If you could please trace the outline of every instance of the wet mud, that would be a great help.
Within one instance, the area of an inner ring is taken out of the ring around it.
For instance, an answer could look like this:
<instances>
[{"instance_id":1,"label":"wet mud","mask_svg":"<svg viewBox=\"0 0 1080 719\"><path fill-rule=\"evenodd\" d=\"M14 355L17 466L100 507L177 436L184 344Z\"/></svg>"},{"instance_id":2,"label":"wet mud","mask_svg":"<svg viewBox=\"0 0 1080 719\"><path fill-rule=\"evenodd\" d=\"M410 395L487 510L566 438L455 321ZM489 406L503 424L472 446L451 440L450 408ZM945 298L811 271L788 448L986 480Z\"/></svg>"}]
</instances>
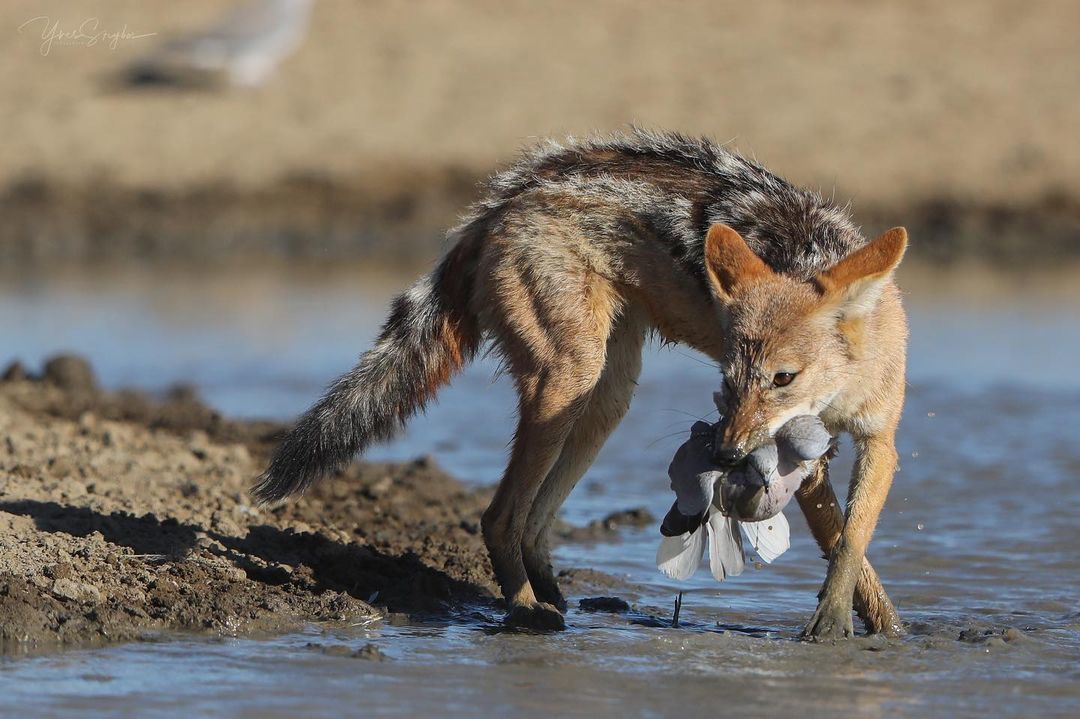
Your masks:
<instances>
[{"instance_id":1,"label":"wet mud","mask_svg":"<svg viewBox=\"0 0 1080 719\"><path fill-rule=\"evenodd\" d=\"M316 488L305 500L266 510L253 506L245 490L283 427L267 423L242 423L225 420L182 389L160 401L135 392L106 393L95 389L91 369L75 358L51 362L38 379L15 367L0 386L0 535L0 637L4 649L137 638L155 630L188 629L222 632L277 631L307 619L366 622L391 612L438 612L463 601L491 601L494 591L477 524L486 493L467 490L426 459L400 465L358 464Z\"/></svg>"},{"instance_id":2,"label":"wet mud","mask_svg":"<svg viewBox=\"0 0 1080 719\"><path fill-rule=\"evenodd\" d=\"M265 509L254 505L246 491L286 427L278 423L228 420L204 404L189 387L176 387L160 398L133 391L108 392L98 389L92 368L79 357L65 356L49 360L40 373L10 364L0 382L0 625L0 648L9 651L47 645L135 639L160 630L199 630L223 633L280 632L311 619L360 624L386 618L446 617L476 606L497 617L501 610L478 524L491 490L466 488L427 458L396 464L358 462L316 486L305 498ZM582 527L561 525L559 535L579 541L611 540L621 527L651 520L642 510L627 510ZM612 589L618 582L606 576L576 576L571 570L562 579L577 590Z\"/></svg>"}]
</instances>

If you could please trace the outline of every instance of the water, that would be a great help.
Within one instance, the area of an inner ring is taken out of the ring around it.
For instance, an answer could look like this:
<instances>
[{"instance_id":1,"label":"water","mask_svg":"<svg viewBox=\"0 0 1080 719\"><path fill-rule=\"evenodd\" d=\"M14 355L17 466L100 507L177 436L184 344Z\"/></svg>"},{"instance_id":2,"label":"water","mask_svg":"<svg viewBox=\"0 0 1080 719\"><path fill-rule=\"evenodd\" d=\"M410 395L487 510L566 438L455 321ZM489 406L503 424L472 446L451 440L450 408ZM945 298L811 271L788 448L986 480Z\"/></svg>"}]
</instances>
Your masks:
<instances>
[{"instance_id":1,"label":"water","mask_svg":"<svg viewBox=\"0 0 1080 719\"><path fill-rule=\"evenodd\" d=\"M1074 520L1080 510L1080 451L1074 435L1080 423L1080 289L1069 272L1024 277L920 272L903 276L912 328L908 403L898 439L901 467L871 548L871 557L912 634L899 642L854 641L830 648L790 640L810 614L825 568L796 511L789 510L794 546L774 564L718 586L705 571L684 585L668 581L655 571L656 528L626 531L616 543L560 545L555 556L558 567L591 567L625 578L634 612L629 618L570 611L569 631L552 637L492 632L488 623L464 618L438 626L311 627L306 633L264 638L170 637L163 641L0 660L0 683L11 715L263 716L418 715L710 715L735 709L750 717L798 712L807 716L1080 716L1080 533ZM377 331L387 299L409 279L352 268L300 271L278 268L144 274L111 270L0 283L0 323L4 356L17 354L32 367L53 351L72 350L89 356L107 386L165 387L192 381L209 401L231 415L287 417L304 408L328 381L348 367ZM633 409L565 506L564 518L580 524L615 510L642 505L660 516L670 504L665 465L692 420L708 415L717 372L691 351L650 348ZM506 379L492 381L493 363L477 362L400 439L370 454L375 459L404 459L429 452L466 483L491 484L501 471L512 426L513 394ZM967 627L1022 630L1024 638L1007 644L958 642ZM378 664L314 650L307 645L358 647L375 642L390 660ZM682 628L648 626L670 615L673 595L687 589ZM850 461L837 461L833 480L841 492Z\"/></svg>"}]
</instances>

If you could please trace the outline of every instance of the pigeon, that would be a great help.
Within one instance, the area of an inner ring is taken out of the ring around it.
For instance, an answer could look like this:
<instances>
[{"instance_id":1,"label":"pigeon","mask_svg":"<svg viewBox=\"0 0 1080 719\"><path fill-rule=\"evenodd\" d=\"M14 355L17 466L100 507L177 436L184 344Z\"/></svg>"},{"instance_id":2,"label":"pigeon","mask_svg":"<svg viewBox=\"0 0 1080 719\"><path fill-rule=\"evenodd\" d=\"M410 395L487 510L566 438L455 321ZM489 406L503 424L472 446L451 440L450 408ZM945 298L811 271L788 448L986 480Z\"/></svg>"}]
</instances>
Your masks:
<instances>
[{"instance_id":1,"label":"pigeon","mask_svg":"<svg viewBox=\"0 0 1080 719\"><path fill-rule=\"evenodd\" d=\"M801 414L785 423L771 440L753 451L733 469L717 467L712 458L712 442L719 426L697 421L691 428L690 438L677 450L667 472L677 499L661 524L662 539L657 556L657 568L669 578L683 580L693 575L707 551L711 573L718 581L741 574L745 568L742 534L760 558L768 564L788 550L790 529L782 511L811 470L813 461L826 454L834 441L818 417Z\"/></svg>"}]
</instances>

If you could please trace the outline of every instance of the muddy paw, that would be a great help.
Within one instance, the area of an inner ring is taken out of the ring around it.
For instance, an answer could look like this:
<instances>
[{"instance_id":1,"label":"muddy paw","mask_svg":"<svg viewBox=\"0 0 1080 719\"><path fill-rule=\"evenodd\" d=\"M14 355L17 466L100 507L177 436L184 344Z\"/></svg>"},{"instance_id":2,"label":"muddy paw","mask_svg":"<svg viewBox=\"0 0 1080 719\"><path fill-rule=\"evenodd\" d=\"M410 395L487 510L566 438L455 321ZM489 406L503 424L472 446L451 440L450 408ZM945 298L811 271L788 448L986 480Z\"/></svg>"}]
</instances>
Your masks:
<instances>
[{"instance_id":1,"label":"muddy paw","mask_svg":"<svg viewBox=\"0 0 1080 719\"><path fill-rule=\"evenodd\" d=\"M505 618L504 623L512 627L546 631L559 630L565 629L565 621L563 616L554 605L543 602L537 602L530 605L515 605L511 607Z\"/></svg>"},{"instance_id":2,"label":"muddy paw","mask_svg":"<svg viewBox=\"0 0 1080 719\"><path fill-rule=\"evenodd\" d=\"M823 601L818 607L815 613L801 633L801 638L816 640L833 640L854 637L854 631L851 607L836 603Z\"/></svg>"}]
</instances>

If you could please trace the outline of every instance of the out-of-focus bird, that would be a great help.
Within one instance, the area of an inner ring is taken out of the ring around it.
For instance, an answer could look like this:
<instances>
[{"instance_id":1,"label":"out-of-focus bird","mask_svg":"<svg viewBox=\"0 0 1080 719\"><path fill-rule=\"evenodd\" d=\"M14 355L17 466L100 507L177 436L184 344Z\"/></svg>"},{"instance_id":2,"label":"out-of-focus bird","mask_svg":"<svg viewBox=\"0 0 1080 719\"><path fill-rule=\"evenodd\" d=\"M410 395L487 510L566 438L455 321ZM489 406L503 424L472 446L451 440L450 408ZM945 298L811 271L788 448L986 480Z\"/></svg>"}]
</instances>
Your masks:
<instances>
[{"instance_id":1,"label":"out-of-focus bird","mask_svg":"<svg viewBox=\"0 0 1080 719\"><path fill-rule=\"evenodd\" d=\"M152 84L209 86L224 83L242 87L253 87L266 84L281 61L299 47L306 34L313 0L248 0L233 9L205 30L169 40L130 67L128 77L130 84Z\"/></svg>"}]
</instances>

